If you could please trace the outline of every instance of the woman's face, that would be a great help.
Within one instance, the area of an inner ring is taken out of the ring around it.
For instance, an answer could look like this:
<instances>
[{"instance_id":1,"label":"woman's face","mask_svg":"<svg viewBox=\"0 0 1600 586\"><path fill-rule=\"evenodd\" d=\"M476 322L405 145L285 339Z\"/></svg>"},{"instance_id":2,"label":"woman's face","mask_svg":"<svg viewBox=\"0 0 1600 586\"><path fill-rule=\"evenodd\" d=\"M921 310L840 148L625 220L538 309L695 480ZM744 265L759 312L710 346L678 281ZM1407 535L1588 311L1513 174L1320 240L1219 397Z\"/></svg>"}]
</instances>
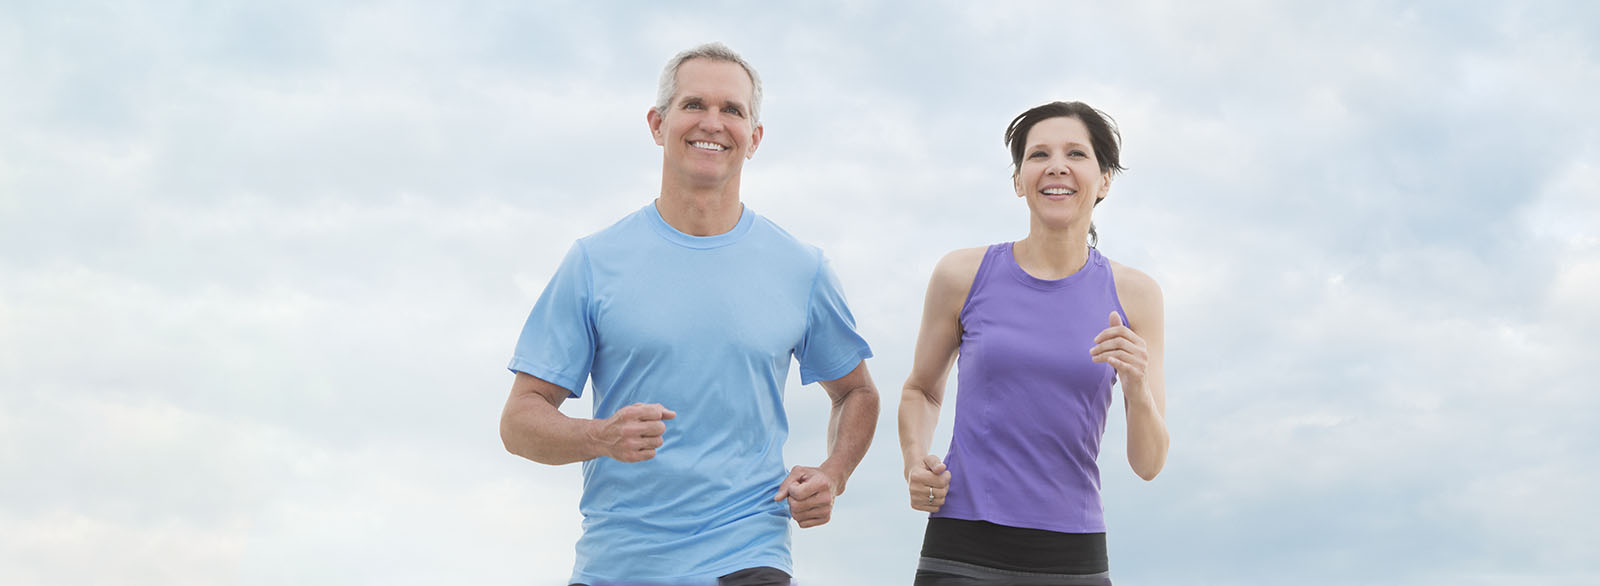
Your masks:
<instances>
[{"instance_id":1,"label":"woman's face","mask_svg":"<svg viewBox=\"0 0 1600 586\"><path fill-rule=\"evenodd\" d=\"M1037 122L1027 134L1020 164L1014 176L1014 186L1019 197L1025 198L1033 215L1047 226L1062 229L1079 226L1086 232L1094 203L1106 194L1110 181L1109 174L1100 173L1097 155L1092 149L1089 131L1079 119L1071 117L1054 117Z\"/></svg>"}]
</instances>

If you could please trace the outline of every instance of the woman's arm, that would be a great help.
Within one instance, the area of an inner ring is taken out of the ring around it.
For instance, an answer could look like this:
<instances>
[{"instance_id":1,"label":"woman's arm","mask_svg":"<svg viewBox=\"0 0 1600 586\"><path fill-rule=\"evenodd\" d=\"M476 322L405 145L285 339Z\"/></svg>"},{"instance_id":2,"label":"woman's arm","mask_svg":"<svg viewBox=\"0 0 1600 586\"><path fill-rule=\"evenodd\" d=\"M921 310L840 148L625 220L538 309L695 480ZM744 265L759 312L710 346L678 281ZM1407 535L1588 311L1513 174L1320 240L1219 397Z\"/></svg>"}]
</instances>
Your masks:
<instances>
[{"instance_id":1,"label":"woman's arm","mask_svg":"<svg viewBox=\"0 0 1600 586\"><path fill-rule=\"evenodd\" d=\"M1164 322L1162 293L1158 284L1143 272L1113 263L1114 277L1120 301L1127 314L1128 327L1110 326L1096 338L1095 361L1110 363L1117 371L1123 390L1125 409L1128 422L1127 455L1131 467L1143 480L1153 480L1164 467L1170 444L1170 437L1165 420L1164 353Z\"/></svg>"},{"instance_id":2,"label":"woman's arm","mask_svg":"<svg viewBox=\"0 0 1600 586\"><path fill-rule=\"evenodd\" d=\"M960 314L986 248L956 250L946 255L936 266L925 296L923 315L914 353L912 370L904 384L898 414L900 442L912 508L935 513L942 504L949 482L949 474L937 457L930 453L933 432L938 421L948 375L958 351L961 337Z\"/></svg>"}]
</instances>

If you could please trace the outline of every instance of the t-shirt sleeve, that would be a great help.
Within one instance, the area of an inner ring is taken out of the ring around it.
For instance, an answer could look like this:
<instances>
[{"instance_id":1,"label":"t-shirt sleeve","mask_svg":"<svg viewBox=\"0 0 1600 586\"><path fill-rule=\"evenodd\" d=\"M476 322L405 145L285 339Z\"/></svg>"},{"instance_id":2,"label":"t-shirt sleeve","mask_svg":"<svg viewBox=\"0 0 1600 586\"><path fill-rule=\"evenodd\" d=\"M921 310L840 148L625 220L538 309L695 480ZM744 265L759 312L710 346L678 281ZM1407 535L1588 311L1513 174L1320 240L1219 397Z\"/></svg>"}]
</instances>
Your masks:
<instances>
[{"instance_id":1,"label":"t-shirt sleeve","mask_svg":"<svg viewBox=\"0 0 1600 586\"><path fill-rule=\"evenodd\" d=\"M591 310L592 280L587 256L580 240L571 248L533 308L522 330L508 368L513 371L526 373L567 389L572 397L580 397L594 359L596 336Z\"/></svg>"},{"instance_id":2,"label":"t-shirt sleeve","mask_svg":"<svg viewBox=\"0 0 1600 586\"><path fill-rule=\"evenodd\" d=\"M810 292L805 333L795 353L800 366L802 384L838 379L849 373L863 360L872 356L868 343L857 333L854 319L848 307L840 284L826 258L822 258Z\"/></svg>"}]
</instances>

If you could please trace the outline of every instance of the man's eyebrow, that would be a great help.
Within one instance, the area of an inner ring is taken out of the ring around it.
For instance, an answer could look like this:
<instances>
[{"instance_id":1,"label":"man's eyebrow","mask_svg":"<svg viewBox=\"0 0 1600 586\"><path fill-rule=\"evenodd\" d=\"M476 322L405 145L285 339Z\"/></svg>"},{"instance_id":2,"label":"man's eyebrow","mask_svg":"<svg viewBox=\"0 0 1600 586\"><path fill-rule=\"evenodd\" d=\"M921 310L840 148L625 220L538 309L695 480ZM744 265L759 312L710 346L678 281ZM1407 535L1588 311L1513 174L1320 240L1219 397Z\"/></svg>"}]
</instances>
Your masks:
<instances>
[{"instance_id":1,"label":"man's eyebrow","mask_svg":"<svg viewBox=\"0 0 1600 586\"><path fill-rule=\"evenodd\" d=\"M708 102L704 97L690 94L680 95L678 101L679 105L693 102L702 103ZM749 106L737 99L730 99L722 101L721 106L735 106L742 112L749 111Z\"/></svg>"}]
</instances>

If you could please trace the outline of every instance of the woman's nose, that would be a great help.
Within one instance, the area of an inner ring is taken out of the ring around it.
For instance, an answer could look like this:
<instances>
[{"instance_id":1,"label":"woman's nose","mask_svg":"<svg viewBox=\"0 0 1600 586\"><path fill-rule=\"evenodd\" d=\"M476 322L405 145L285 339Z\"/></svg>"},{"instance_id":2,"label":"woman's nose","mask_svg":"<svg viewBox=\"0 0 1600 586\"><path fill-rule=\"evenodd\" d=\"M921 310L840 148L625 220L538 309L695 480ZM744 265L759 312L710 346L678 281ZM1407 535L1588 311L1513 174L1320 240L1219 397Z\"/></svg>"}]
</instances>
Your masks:
<instances>
[{"instance_id":1,"label":"woman's nose","mask_svg":"<svg viewBox=\"0 0 1600 586\"><path fill-rule=\"evenodd\" d=\"M1070 174L1070 166L1066 164L1065 160L1060 158L1052 157L1048 163L1046 169L1046 173L1052 175L1066 175Z\"/></svg>"}]
</instances>

